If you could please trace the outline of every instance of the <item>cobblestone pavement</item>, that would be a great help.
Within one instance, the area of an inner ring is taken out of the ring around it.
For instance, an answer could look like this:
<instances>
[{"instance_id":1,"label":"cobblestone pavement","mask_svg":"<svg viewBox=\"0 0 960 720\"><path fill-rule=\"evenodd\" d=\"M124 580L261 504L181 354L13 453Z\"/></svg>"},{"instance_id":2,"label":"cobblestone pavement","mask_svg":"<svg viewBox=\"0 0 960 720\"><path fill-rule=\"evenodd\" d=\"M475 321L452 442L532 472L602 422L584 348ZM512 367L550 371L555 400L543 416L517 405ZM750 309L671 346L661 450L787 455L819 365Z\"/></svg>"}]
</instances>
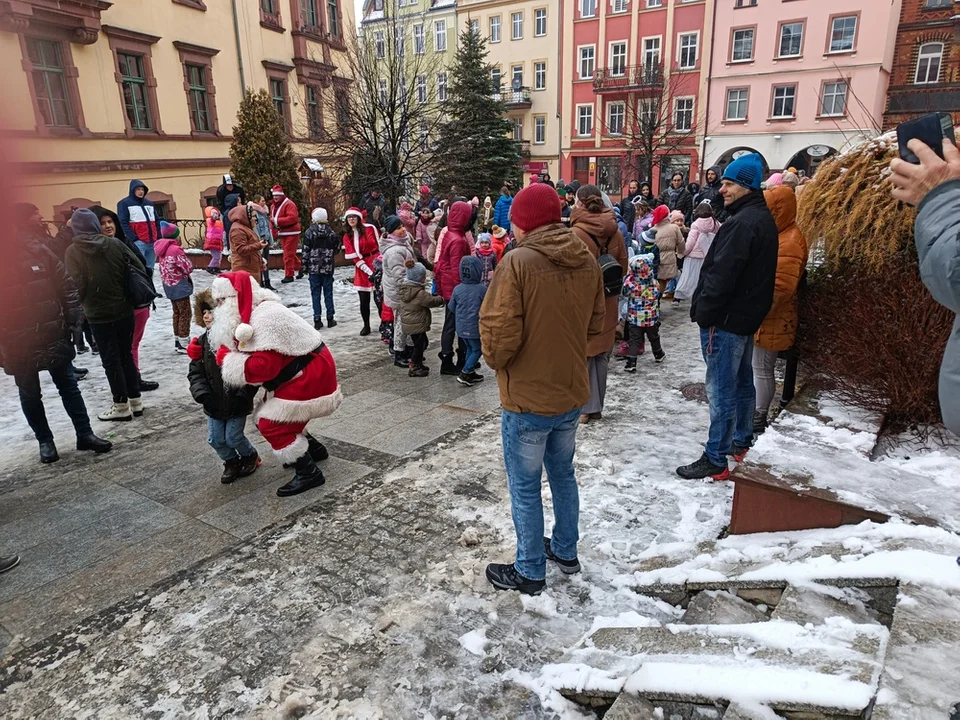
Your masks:
<instances>
[{"instance_id":1,"label":"cobblestone pavement","mask_svg":"<svg viewBox=\"0 0 960 720\"><path fill-rule=\"evenodd\" d=\"M323 467L329 480L321 491L296 497L297 507L277 505L271 493L283 474L261 470L245 497L218 503L221 487L199 490L185 478L199 474L211 486L209 451L177 412L157 418L149 446L165 468L162 474L136 471L142 450L95 464L96 479L81 468L50 478L30 471L12 479L17 530L3 528L9 539L58 531L80 512L97 530L79 544L99 562L47 583L36 577L18 596L0 579L0 622L15 635L0 674L0 714L4 717L97 717L538 718L570 713L561 700L526 680L587 633L595 617L640 610L647 616L669 618L670 612L615 582L650 543L715 538L725 524L730 492L722 485L678 482L671 468L696 456L706 423L706 407L683 399L678 388L702 378L696 333L679 310L668 309L663 328L667 364L642 363L637 376L624 376L614 364L604 422L581 427L577 462L583 507L581 556L585 573L568 578L548 569L549 592L535 599L491 591L482 575L485 562L510 559L514 541L500 447L495 383L466 394L448 377L414 385L382 360L368 366L340 364L348 397L343 412L314 429L328 439L334 457ZM69 561L79 529L58 535L58 558ZM41 522L30 522L29 504L55 509ZM45 563L51 552L40 549L28 563ZM131 501L128 492L154 504Z\"/></svg>"}]
</instances>

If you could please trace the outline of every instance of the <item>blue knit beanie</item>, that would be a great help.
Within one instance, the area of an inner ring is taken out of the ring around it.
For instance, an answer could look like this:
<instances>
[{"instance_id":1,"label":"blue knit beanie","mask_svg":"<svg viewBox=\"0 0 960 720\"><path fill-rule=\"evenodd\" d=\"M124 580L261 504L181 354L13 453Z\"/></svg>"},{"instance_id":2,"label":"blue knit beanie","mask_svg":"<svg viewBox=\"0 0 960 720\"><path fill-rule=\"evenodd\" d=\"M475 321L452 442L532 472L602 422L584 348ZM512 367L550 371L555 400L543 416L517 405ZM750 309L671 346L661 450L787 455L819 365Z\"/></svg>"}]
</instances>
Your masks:
<instances>
[{"instance_id":1,"label":"blue knit beanie","mask_svg":"<svg viewBox=\"0 0 960 720\"><path fill-rule=\"evenodd\" d=\"M753 190L760 190L763 171L763 163L759 154L751 153L733 160L725 169L721 179L730 180L746 188Z\"/></svg>"},{"instance_id":2,"label":"blue knit beanie","mask_svg":"<svg viewBox=\"0 0 960 720\"><path fill-rule=\"evenodd\" d=\"M71 219L71 228L75 236L83 236L98 235L102 232L99 220L93 212L87 209L78 209L73 212Z\"/></svg>"},{"instance_id":3,"label":"blue knit beanie","mask_svg":"<svg viewBox=\"0 0 960 720\"><path fill-rule=\"evenodd\" d=\"M427 270L424 265L418 262L407 268L405 274L407 280L420 284L425 284Z\"/></svg>"}]
</instances>

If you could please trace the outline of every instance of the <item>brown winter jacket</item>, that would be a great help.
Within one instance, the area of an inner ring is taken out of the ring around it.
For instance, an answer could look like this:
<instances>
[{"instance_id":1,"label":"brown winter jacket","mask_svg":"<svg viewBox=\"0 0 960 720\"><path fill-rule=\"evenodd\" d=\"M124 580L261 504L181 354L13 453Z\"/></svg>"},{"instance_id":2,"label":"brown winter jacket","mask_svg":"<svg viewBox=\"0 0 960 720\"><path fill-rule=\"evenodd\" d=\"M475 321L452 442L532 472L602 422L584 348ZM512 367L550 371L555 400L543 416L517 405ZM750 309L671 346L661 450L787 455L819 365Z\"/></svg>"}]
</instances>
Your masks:
<instances>
[{"instance_id":1,"label":"brown winter jacket","mask_svg":"<svg viewBox=\"0 0 960 720\"><path fill-rule=\"evenodd\" d=\"M655 242L660 250L660 262L657 274L657 280L670 280L678 276L678 257L683 255L685 248L685 239L681 229L667 219L655 227L656 233Z\"/></svg>"},{"instance_id":2,"label":"brown winter jacket","mask_svg":"<svg viewBox=\"0 0 960 720\"><path fill-rule=\"evenodd\" d=\"M625 278L628 270L627 254L623 238L619 230L614 212L608 208L598 213L592 213L581 207L575 207L571 214L570 228L583 242L596 260L602 253L602 247L606 246L607 252L620 263ZM612 296L605 299L606 312L602 333L591 339L587 347L587 357L594 357L611 351L615 343L616 328L619 321L618 296Z\"/></svg>"},{"instance_id":3,"label":"brown winter jacket","mask_svg":"<svg viewBox=\"0 0 960 720\"><path fill-rule=\"evenodd\" d=\"M487 365L496 372L502 407L509 411L554 416L582 407L590 397L587 363L587 341L603 332L605 311L602 278L599 266L592 255L569 229L559 223L541 227L528 233L514 250L504 255L494 274L480 311L480 331L483 354Z\"/></svg>"},{"instance_id":4,"label":"brown winter jacket","mask_svg":"<svg viewBox=\"0 0 960 720\"><path fill-rule=\"evenodd\" d=\"M794 344L798 321L797 294L800 279L806 266L808 253L806 240L796 223L797 209L796 195L790 186L778 186L763 192L766 203L775 220L779 235L779 246L773 305L755 336L755 345L770 351L782 351L791 348Z\"/></svg>"},{"instance_id":5,"label":"brown winter jacket","mask_svg":"<svg viewBox=\"0 0 960 720\"><path fill-rule=\"evenodd\" d=\"M444 306L443 297L431 295L422 284L403 279L399 284L399 296L401 303L400 309L401 323L405 335L424 334L429 331L432 319L431 308Z\"/></svg>"},{"instance_id":6,"label":"brown winter jacket","mask_svg":"<svg viewBox=\"0 0 960 720\"><path fill-rule=\"evenodd\" d=\"M246 205L240 205L230 210L228 217L231 223L229 235L231 271L246 271L259 282L262 268L262 249L261 240L252 229L248 215Z\"/></svg>"}]
</instances>

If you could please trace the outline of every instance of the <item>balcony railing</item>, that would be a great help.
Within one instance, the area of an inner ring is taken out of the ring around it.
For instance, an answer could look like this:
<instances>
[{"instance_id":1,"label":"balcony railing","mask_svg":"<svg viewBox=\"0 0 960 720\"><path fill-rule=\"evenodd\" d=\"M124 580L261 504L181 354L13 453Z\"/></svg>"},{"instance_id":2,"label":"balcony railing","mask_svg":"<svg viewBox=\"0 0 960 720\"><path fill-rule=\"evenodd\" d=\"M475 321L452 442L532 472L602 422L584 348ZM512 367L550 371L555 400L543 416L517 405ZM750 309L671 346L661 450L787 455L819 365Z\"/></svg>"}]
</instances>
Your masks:
<instances>
[{"instance_id":1,"label":"balcony railing","mask_svg":"<svg viewBox=\"0 0 960 720\"><path fill-rule=\"evenodd\" d=\"M594 92L599 93L611 93L657 91L662 90L664 83L664 70L662 62L642 65L606 68L597 70L594 80Z\"/></svg>"},{"instance_id":2,"label":"balcony railing","mask_svg":"<svg viewBox=\"0 0 960 720\"><path fill-rule=\"evenodd\" d=\"M493 94L494 99L502 102L509 108L515 109L520 108L528 108L532 106L531 91L530 87L522 87L518 90L508 89L503 89L495 90Z\"/></svg>"},{"instance_id":3,"label":"balcony railing","mask_svg":"<svg viewBox=\"0 0 960 720\"><path fill-rule=\"evenodd\" d=\"M520 153L523 158L529 158L531 154L531 142L528 140L519 140Z\"/></svg>"}]
</instances>

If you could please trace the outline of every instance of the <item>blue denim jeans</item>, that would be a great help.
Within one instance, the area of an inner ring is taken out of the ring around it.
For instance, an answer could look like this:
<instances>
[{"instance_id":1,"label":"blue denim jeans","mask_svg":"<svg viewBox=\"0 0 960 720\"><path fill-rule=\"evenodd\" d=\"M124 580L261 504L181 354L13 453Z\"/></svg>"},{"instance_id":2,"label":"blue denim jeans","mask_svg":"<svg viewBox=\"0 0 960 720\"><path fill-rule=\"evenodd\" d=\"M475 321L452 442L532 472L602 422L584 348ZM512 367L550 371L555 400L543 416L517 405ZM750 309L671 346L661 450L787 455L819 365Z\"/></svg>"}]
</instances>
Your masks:
<instances>
[{"instance_id":1,"label":"blue denim jeans","mask_svg":"<svg viewBox=\"0 0 960 720\"><path fill-rule=\"evenodd\" d=\"M752 371L753 336L733 334L716 328L701 329L701 347L706 366L706 391L710 412L710 426L705 452L709 460L716 465L726 466L732 443L746 448L751 445L753 434L753 415L756 397Z\"/></svg>"},{"instance_id":2,"label":"blue denim jeans","mask_svg":"<svg viewBox=\"0 0 960 720\"><path fill-rule=\"evenodd\" d=\"M466 355L463 370L466 374L474 371L478 368L480 359L482 354L481 345L481 340L478 338L460 338L466 348Z\"/></svg>"},{"instance_id":3,"label":"blue denim jeans","mask_svg":"<svg viewBox=\"0 0 960 720\"><path fill-rule=\"evenodd\" d=\"M326 305L326 316L328 320L334 318L335 310L334 310L333 287L334 278L333 275L308 274L313 306L313 316L315 321L323 317L321 301L321 291Z\"/></svg>"},{"instance_id":4,"label":"blue denim jeans","mask_svg":"<svg viewBox=\"0 0 960 720\"><path fill-rule=\"evenodd\" d=\"M147 243L138 240L134 242L144 257L148 270L152 272L156 262L156 255L153 243Z\"/></svg>"},{"instance_id":5,"label":"blue denim jeans","mask_svg":"<svg viewBox=\"0 0 960 720\"><path fill-rule=\"evenodd\" d=\"M544 519L541 491L541 476L545 466L553 500L554 514L551 549L558 558L571 560L577 557L579 498L573 462L580 408L558 416L547 416L503 410L501 423L504 458L511 501L512 516L517 537L516 570L530 580L544 580L546 572L546 558L543 545Z\"/></svg>"},{"instance_id":6,"label":"blue denim jeans","mask_svg":"<svg viewBox=\"0 0 960 720\"><path fill-rule=\"evenodd\" d=\"M246 416L220 420L208 417L208 442L222 461L226 462L241 457L248 457L256 451L244 433Z\"/></svg>"}]
</instances>

